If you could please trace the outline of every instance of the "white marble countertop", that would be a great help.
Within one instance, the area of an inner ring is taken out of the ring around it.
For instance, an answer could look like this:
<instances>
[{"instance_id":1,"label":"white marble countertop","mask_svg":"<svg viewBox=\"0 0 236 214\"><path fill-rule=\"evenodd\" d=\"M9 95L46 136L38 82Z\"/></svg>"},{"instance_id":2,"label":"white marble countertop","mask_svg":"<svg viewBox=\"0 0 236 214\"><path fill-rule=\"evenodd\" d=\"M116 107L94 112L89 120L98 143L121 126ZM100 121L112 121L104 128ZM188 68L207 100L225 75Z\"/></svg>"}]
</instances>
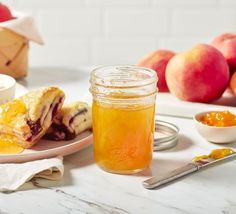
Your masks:
<instances>
[{"instance_id":1,"label":"white marble countertop","mask_svg":"<svg viewBox=\"0 0 236 214\"><path fill-rule=\"evenodd\" d=\"M19 191L11 193L0 193L0 214L12 213L16 214L69 213L147 213L184 214L184 213L199 214L207 214L211 213L218 214L236 214L236 161L229 162L191 175L160 189L148 190L142 187L142 181L153 175L160 175L185 164L190 161L193 156L201 154L207 154L211 149L221 147L205 141L194 129L193 121L189 119L159 116L160 119L172 122L180 127L180 136L178 146L170 150L159 152L154 152L154 157L151 165L149 169L139 174L130 176L126 175L118 175L105 172L98 168L93 159L92 146L64 158L65 172L63 179L57 182L40 179L34 180L24 185ZM88 92L88 73L85 69L53 68L33 68L26 79L18 81L29 89L45 86L54 85L61 87L66 92L68 100L86 99ZM236 144L226 145L236 148Z\"/></svg>"}]
</instances>

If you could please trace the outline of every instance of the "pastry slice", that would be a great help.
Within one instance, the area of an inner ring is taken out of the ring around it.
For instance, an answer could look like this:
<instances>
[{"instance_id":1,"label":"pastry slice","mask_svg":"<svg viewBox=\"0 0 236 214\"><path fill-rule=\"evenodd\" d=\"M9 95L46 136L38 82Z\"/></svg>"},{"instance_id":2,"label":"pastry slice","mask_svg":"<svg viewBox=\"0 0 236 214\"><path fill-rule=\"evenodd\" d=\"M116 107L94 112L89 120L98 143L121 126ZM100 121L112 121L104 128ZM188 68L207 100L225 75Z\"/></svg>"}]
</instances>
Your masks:
<instances>
[{"instance_id":1,"label":"pastry slice","mask_svg":"<svg viewBox=\"0 0 236 214\"><path fill-rule=\"evenodd\" d=\"M44 138L52 140L69 140L75 138L77 135L85 130L92 128L92 124L91 109L88 105L87 103L81 102L72 102L74 103L64 105L55 118L51 126L48 130Z\"/></svg>"},{"instance_id":2,"label":"pastry slice","mask_svg":"<svg viewBox=\"0 0 236 214\"><path fill-rule=\"evenodd\" d=\"M63 92L59 88L53 87L44 88L32 91L21 97L0 106L0 139L2 134L4 135L6 134L13 137L17 140L17 144L18 144L24 148L28 148L35 144L45 133L50 126L53 120L58 112L61 108L63 104L65 96Z\"/></svg>"}]
</instances>

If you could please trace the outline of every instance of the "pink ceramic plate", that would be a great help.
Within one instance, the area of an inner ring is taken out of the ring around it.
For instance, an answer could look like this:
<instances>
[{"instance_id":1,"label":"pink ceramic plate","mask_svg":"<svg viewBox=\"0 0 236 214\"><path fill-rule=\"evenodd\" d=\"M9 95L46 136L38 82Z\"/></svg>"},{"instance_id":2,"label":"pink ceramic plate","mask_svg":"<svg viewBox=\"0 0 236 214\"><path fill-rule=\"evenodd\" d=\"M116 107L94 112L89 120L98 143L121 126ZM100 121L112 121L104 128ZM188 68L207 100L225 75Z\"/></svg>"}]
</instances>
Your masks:
<instances>
[{"instance_id":1,"label":"pink ceramic plate","mask_svg":"<svg viewBox=\"0 0 236 214\"><path fill-rule=\"evenodd\" d=\"M78 136L74 139L69 141L52 141L41 139L36 145L29 149L24 150L21 154L1 155L0 156L0 163L17 163L31 161L41 159L54 157L59 155L62 156L68 155L76 152L84 148L92 143L92 132L90 131L85 131Z\"/></svg>"}]
</instances>

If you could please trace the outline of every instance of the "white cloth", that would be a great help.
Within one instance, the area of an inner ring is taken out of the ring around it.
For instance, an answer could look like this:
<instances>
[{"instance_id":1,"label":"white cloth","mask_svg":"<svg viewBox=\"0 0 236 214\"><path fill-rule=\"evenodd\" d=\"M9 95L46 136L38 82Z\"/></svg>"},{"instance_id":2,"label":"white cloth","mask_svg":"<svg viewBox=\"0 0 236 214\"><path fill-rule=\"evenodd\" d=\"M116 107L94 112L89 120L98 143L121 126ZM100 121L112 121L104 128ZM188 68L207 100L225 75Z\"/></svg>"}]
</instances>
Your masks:
<instances>
[{"instance_id":1,"label":"white cloth","mask_svg":"<svg viewBox=\"0 0 236 214\"><path fill-rule=\"evenodd\" d=\"M8 21L2 22L0 22L0 27L8 29L18 34L23 36L29 40L30 40L42 45L44 43L42 38L37 28L33 17L30 15L23 13L17 12L13 12L13 16L17 18Z\"/></svg>"},{"instance_id":2,"label":"white cloth","mask_svg":"<svg viewBox=\"0 0 236 214\"><path fill-rule=\"evenodd\" d=\"M43 178L51 180L59 180L63 175L64 171L63 158L61 156L53 158L39 160L23 163L0 164L0 191L3 192L10 191L14 191L18 189L21 185L35 177Z\"/></svg>"}]
</instances>

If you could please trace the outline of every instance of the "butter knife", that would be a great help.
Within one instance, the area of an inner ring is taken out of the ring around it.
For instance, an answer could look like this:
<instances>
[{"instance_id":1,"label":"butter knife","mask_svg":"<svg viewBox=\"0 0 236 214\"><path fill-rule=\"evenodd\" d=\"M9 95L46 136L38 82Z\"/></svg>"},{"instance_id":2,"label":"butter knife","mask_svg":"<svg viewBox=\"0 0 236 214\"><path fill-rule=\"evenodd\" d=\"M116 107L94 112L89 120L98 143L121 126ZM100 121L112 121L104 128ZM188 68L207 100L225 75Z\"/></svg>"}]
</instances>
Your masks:
<instances>
[{"instance_id":1,"label":"butter knife","mask_svg":"<svg viewBox=\"0 0 236 214\"><path fill-rule=\"evenodd\" d=\"M200 161L189 163L183 166L172 171L171 171L165 175L161 176L155 176L150 178L150 179L143 181L143 186L148 189L151 189L159 187L163 185L165 185L171 182L187 175L198 171L206 167L227 161L231 160L236 158L236 153L233 153L225 157L207 162Z\"/></svg>"}]
</instances>

